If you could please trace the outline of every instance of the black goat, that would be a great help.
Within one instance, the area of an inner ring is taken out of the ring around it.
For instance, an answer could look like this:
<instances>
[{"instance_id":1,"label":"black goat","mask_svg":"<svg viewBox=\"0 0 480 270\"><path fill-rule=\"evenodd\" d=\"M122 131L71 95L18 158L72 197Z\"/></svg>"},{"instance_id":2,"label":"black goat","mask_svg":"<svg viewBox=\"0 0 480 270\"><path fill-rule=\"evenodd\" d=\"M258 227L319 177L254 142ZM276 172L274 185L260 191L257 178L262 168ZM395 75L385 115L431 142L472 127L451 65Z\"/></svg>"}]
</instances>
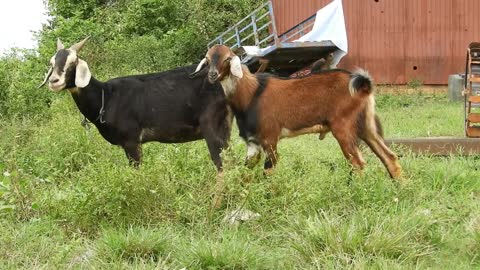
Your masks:
<instances>
[{"instance_id":1,"label":"black goat","mask_svg":"<svg viewBox=\"0 0 480 270\"><path fill-rule=\"evenodd\" d=\"M61 41L57 40L57 51L50 61L52 66L41 86L48 81L50 90L57 92L68 88L80 112L98 128L101 135L111 144L122 146L131 164L138 166L141 161L141 144L152 141L167 143L180 143L205 139L212 159L218 171L221 172L222 164L220 156L222 148L226 147L229 136L232 117L226 102L222 88L219 83L211 86L206 79L206 73L193 79L189 76L194 70L194 66L183 67L168 71L159 73L114 78L106 82L101 82L92 77L86 62L77 57L77 53L89 38L87 38L65 50Z\"/></svg>"}]
</instances>

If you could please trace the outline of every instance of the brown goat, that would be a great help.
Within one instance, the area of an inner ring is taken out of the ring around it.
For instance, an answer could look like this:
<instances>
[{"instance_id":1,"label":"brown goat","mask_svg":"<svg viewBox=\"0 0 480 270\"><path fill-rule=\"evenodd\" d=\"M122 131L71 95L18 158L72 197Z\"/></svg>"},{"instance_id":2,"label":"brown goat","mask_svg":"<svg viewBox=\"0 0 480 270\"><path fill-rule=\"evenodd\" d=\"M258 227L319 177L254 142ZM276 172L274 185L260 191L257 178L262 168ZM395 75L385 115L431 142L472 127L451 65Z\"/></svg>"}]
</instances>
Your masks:
<instances>
[{"instance_id":1,"label":"brown goat","mask_svg":"<svg viewBox=\"0 0 480 270\"><path fill-rule=\"evenodd\" d=\"M362 170L365 164L358 147L359 139L363 140L382 161L392 178L399 178L401 174L401 167L398 162L398 157L384 144L380 123L375 115L374 106L375 101L372 92L372 82L367 72L362 70L352 73L342 70L326 70L298 79L286 79L276 78L266 74L251 74L246 66L242 66L238 57L227 47L223 45L216 45L208 51L205 58L197 67L197 71L201 69L204 64L209 64L209 72L208 77L210 84L220 81L231 106L235 114L240 131L240 136L248 143L247 160L258 161L260 152L260 144L267 156L264 167L267 171L274 167L278 159L277 146L279 139L286 137L292 137L309 133L317 133L324 134L330 130L338 142L344 155L351 163L355 169Z\"/></svg>"}]
</instances>

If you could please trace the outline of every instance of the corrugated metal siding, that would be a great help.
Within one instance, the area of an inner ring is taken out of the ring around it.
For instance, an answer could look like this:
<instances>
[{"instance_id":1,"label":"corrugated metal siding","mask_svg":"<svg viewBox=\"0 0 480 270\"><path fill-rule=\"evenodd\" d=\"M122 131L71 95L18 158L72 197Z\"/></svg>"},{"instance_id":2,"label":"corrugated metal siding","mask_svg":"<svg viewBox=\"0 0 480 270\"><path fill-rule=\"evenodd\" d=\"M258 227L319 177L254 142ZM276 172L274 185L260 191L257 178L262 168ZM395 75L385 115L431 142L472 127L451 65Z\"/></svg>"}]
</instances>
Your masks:
<instances>
[{"instance_id":1,"label":"corrugated metal siding","mask_svg":"<svg viewBox=\"0 0 480 270\"><path fill-rule=\"evenodd\" d=\"M380 0L343 0L343 4L349 43L349 53L342 61L340 66L349 69L360 67L369 70L377 83L388 83L403 84L416 77L427 84L446 84L448 80L448 75L464 71L466 48L471 41L480 41L480 0L398 0L394 1ZM276 17L277 31L282 33L313 14L322 7L331 2L331 0L272 0Z\"/></svg>"}]
</instances>

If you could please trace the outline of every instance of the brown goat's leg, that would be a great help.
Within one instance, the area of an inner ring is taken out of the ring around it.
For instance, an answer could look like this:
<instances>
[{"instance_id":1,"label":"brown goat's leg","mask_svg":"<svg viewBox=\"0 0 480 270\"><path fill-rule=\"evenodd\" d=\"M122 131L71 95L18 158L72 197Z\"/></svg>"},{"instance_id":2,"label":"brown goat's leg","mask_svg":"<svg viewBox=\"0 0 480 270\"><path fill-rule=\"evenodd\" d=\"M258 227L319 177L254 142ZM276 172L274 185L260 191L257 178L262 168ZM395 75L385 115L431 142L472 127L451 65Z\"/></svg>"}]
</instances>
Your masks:
<instances>
[{"instance_id":1,"label":"brown goat's leg","mask_svg":"<svg viewBox=\"0 0 480 270\"><path fill-rule=\"evenodd\" d=\"M123 148L127 157L129 161L129 164L136 168L138 168L141 162L142 151L141 144L137 142L126 142L123 146Z\"/></svg>"},{"instance_id":2,"label":"brown goat's leg","mask_svg":"<svg viewBox=\"0 0 480 270\"><path fill-rule=\"evenodd\" d=\"M275 167L279 157L277 151L277 142L275 141L276 142L262 144L262 146L267 156L264 165L264 173L267 175L271 175L273 172L274 167Z\"/></svg>"},{"instance_id":3,"label":"brown goat's leg","mask_svg":"<svg viewBox=\"0 0 480 270\"><path fill-rule=\"evenodd\" d=\"M359 166L360 170L357 172L361 173L364 168L366 163L364 159L363 158L362 154L359 149L357 144L355 144L354 149L356 153L356 158L358 161Z\"/></svg>"},{"instance_id":4,"label":"brown goat's leg","mask_svg":"<svg viewBox=\"0 0 480 270\"><path fill-rule=\"evenodd\" d=\"M355 171L360 173L363 169L365 165L365 162L360 152L356 143L356 139L344 131L339 131L335 132L331 131L337 140L346 159L350 161Z\"/></svg>"},{"instance_id":5,"label":"brown goat's leg","mask_svg":"<svg viewBox=\"0 0 480 270\"><path fill-rule=\"evenodd\" d=\"M245 162L245 165L249 168L253 168L260 161L261 155L261 146L254 139L250 139L247 143L247 154Z\"/></svg>"},{"instance_id":6,"label":"brown goat's leg","mask_svg":"<svg viewBox=\"0 0 480 270\"><path fill-rule=\"evenodd\" d=\"M401 167L398 161L398 157L384 144L383 139L376 134L371 133L363 139L366 143L375 154L382 162L385 166L389 173L392 178L397 179L401 177L402 172Z\"/></svg>"},{"instance_id":7,"label":"brown goat's leg","mask_svg":"<svg viewBox=\"0 0 480 270\"><path fill-rule=\"evenodd\" d=\"M347 143L349 144L353 144L351 146L347 146L347 144L340 144L340 146L345 157L349 160L352 165L355 172L360 173L361 175L361 173L364 168L366 163L365 162L361 154L361 153L356 145L351 143Z\"/></svg>"},{"instance_id":8,"label":"brown goat's leg","mask_svg":"<svg viewBox=\"0 0 480 270\"><path fill-rule=\"evenodd\" d=\"M375 154L382 162L386 168L392 178L397 179L401 178L401 167L398 161L398 157L385 145L383 138L383 131L381 127L381 124L377 116L372 112L367 111L367 113L362 125L361 126L359 135L361 139L365 141L365 142Z\"/></svg>"}]
</instances>

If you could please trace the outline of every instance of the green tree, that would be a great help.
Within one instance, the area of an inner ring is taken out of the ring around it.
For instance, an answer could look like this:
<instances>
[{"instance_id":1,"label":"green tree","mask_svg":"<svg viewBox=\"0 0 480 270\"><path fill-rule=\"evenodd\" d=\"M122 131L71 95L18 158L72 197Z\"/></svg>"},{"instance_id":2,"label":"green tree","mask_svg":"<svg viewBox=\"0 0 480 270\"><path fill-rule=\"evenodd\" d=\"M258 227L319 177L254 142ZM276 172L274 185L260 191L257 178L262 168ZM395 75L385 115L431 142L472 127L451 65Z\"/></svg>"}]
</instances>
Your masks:
<instances>
[{"instance_id":1,"label":"green tree","mask_svg":"<svg viewBox=\"0 0 480 270\"><path fill-rule=\"evenodd\" d=\"M207 43L220 33L252 11L259 3L253 0L188 0L184 1L168 0L47 0L46 4L51 18L35 36L38 41L38 49L34 51L14 51L0 59L0 112L3 117L26 116L49 116L48 105L55 96L45 89L36 89L48 67L50 58L55 52L56 39L60 37L67 46L82 39L87 36L91 36L89 43L81 53L81 57L86 60L97 78L106 79L118 76L161 71L184 65L195 63L203 57Z\"/></svg>"}]
</instances>

